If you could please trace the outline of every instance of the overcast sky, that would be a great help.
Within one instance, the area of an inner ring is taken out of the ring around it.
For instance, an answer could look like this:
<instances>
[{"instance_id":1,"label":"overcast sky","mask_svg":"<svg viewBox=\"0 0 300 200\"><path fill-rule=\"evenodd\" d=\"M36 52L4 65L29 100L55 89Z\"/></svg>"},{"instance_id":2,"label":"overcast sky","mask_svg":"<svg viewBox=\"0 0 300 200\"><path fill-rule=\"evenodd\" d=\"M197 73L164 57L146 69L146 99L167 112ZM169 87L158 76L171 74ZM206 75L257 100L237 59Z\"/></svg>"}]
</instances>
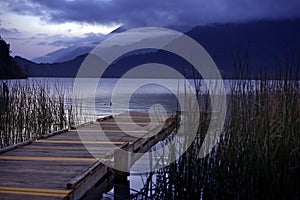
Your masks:
<instances>
[{"instance_id":1,"label":"overcast sky","mask_svg":"<svg viewBox=\"0 0 300 200\"><path fill-rule=\"evenodd\" d=\"M150 26L187 25L193 26L211 23L241 22L254 20L267 19L279 19L300 18L300 0L187 0L83 0L1 0L0 5L0 18L1 22L0 31L1 36L10 43L14 55L20 55L27 58L33 58L63 47L100 41L105 35L119 26L123 25L128 28Z\"/></svg>"}]
</instances>

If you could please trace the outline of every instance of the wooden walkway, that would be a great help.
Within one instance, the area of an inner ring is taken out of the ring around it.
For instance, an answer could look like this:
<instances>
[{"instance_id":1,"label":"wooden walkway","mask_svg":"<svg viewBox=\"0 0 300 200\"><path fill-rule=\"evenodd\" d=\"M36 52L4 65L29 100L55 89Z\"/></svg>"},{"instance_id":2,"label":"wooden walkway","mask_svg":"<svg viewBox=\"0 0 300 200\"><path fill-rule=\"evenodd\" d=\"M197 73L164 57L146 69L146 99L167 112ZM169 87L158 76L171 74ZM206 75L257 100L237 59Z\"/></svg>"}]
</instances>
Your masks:
<instances>
[{"instance_id":1,"label":"wooden walkway","mask_svg":"<svg viewBox=\"0 0 300 200\"><path fill-rule=\"evenodd\" d=\"M112 170L103 163L106 158L109 162L114 156L112 153L117 146L132 152L144 152L159 141L163 139L171 133L175 126L175 117L171 116L167 118L162 129L156 130L156 134L151 137L145 138L138 138L149 133L146 131L141 131L132 129L132 124L128 123L128 117L132 117L134 122L142 126L147 125L150 121L149 116L144 114L139 113L129 116L129 113L125 113L117 117L122 120L122 125L129 128L125 131L133 134L128 135L121 131L116 124L112 116L104 118L77 128L77 130L65 130L57 133L50 137L29 142L23 146L18 146L14 149L0 153L0 200L13 199L79 199ZM86 149L77 132L79 129L81 134L87 134L88 138L92 138L93 134L99 134L99 126L101 126L103 136L109 137L109 141L93 140L84 140L90 147L94 145L96 153L102 160L97 159ZM134 138L135 133L138 137Z\"/></svg>"}]
</instances>

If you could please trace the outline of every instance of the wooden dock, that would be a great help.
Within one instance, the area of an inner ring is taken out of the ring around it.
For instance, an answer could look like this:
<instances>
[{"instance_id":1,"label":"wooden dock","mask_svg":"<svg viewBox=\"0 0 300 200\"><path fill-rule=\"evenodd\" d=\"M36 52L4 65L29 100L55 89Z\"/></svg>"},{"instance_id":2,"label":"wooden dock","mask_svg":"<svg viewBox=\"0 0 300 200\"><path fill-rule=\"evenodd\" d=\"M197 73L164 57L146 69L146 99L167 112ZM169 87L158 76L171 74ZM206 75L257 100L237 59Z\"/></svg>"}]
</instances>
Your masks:
<instances>
[{"instance_id":1,"label":"wooden dock","mask_svg":"<svg viewBox=\"0 0 300 200\"><path fill-rule=\"evenodd\" d=\"M136 124L147 125L150 121L149 116L141 113L125 113L117 117L122 120L122 124L129 129L125 131L133 134L127 135L116 125L114 116L109 116L79 127L73 130L64 130L54 133L49 137L42 139L29 141L21 145L16 145L10 148L0 151L0 200L13 199L79 199L100 182L106 176L114 171L102 162L117 160L114 150L120 148L133 152L145 152L158 142L166 137L172 132L176 125L176 116L168 116L164 123L163 127L158 129L153 129L150 137L139 138L143 135L151 133L147 131L134 130L132 125L128 122L130 116ZM84 140L90 147L94 145L97 156L96 158L88 151L82 142L82 133L87 135L89 139L94 134L99 134L100 125L101 127L103 136L108 137L110 141L104 140ZM138 157L124 162L129 162L129 167ZM81 137L77 134L80 130Z\"/></svg>"}]
</instances>

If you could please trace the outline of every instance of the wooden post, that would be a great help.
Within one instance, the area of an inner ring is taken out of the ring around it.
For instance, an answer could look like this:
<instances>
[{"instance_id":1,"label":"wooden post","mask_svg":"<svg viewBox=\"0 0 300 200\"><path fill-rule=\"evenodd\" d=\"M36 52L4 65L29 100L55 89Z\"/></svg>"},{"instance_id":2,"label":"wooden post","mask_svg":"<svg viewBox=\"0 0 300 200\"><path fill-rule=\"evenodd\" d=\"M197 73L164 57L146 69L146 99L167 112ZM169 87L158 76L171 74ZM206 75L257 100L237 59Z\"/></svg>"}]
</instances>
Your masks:
<instances>
[{"instance_id":1,"label":"wooden post","mask_svg":"<svg viewBox=\"0 0 300 200\"><path fill-rule=\"evenodd\" d=\"M130 199L130 183L128 179L127 181L127 177L131 174L129 173L130 167L129 153L126 150L122 149L115 149L114 152L114 179L114 199Z\"/></svg>"},{"instance_id":2,"label":"wooden post","mask_svg":"<svg viewBox=\"0 0 300 200\"><path fill-rule=\"evenodd\" d=\"M126 150L122 149L115 149L114 152L114 174L118 177L123 177L127 178L127 176L129 176L130 167L129 154Z\"/></svg>"},{"instance_id":3,"label":"wooden post","mask_svg":"<svg viewBox=\"0 0 300 200\"><path fill-rule=\"evenodd\" d=\"M127 180L127 176L124 180L124 176L123 178L117 177L115 175L114 180L114 199L119 200L125 200L130 199L130 182L131 181Z\"/></svg>"}]
</instances>

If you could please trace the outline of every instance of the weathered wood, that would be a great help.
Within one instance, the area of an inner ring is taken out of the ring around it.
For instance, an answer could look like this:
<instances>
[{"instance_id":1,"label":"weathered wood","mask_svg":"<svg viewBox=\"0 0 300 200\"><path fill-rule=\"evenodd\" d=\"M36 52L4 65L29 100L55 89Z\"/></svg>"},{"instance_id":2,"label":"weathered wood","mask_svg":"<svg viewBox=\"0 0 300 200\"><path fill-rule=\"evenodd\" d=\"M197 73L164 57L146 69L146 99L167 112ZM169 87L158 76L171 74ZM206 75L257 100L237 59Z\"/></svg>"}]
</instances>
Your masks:
<instances>
[{"instance_id":1,"label":"weathered wood","mask_svg":"<svg viewBox=\"0 0 300 200\"><path fill-rule=\"evenodd\" d=\"M68 131L67 127L66 129L64 129L52 132L48 134L43 135L39 138L37 139L44 139L55 136L56 135L67 132Z\"/></svg>"},{"instance_id":2,"label":"weathered wood","mask_svg":"<svg viewBox=\"0 0 300 200\"><path fill-rule=\"evenodd\" d=\"M129 153L131 152L127 152L127 151L123 149L127 149L131 147L130 146L129 143L127 143L122 147L124 148L116 149L115 148L113 155L114 159L114 163L115 169L117 165L118 166L118 170L113 170L115 175L118 177L127 177L129 174L130 166L130 162Z\"/></svg>"},{"instance_id":3,"label":"weathered wood","mask_svg":"<svg viewBox=\"0 0 300 200\"><path fill-rule=\"evenodd\" d=\"M34 141L35 141L35 139L31 139L26 141L13 145L3 148L0 149L0 154L3 153L10 151L14 149L16 149L22 147L31 143Z\"/></svg>"},{"instance_id":4,"label":"weathered wood","mask_svg":"<svg viewBox=\"0 0 300 200\"><path fill-rule=\"evenodd\" d=\"M81 198L89 200L97 199L101 199L103 198L102 194L106 192L108 192L113 189L113 184L111 184L114 180L114 175L112 173L108 173L107 176L104 177L90 190ZM85 198L86 197L88 198Z\"/></svg>"},{"instance_id":5,"label":"weathered wood","mask_svg":"<svg viewBox=\"0 0 300 200\"><path fill-rule=\"evenodd\" d=\"M89 122L83 123L78 125L74 125L70 126L70 130L75 130L81 127L95 123L92 121Z\"/></svg>"},{"instance_id":6,"label":"weathered wood","mask_svg":"<svg viewBox=\"0 0 300 200\"><path fill-rule=\"evenodd\" d=\"M0 154L3 153L25 146L32 143L32 142L36 140L36 139L31 139L26 141L13 145L3 148L0 149ZM58 134L63 133L69 130L67 129L63 129L61 130L55 131L48 134L46 134L42 136L39 138L38 139L45 139L49 137L51 137Z\"/></svg>"},{"instance_id":7,"label":"weathered wood","mask_svg":"<svg viewBox=\"0 0 300 200\"><path fill-rule=\"evenodd\" d=\"M68 189L72 189L72 191L69 195L70 200L71 199L79 199L88 191L102 178L109 173L108 168L103 162L99 161L97 161L92 165L80 174L74 178L69 182L66 185Z\"/></svg>"},{"instance_id":8,"label":"weathered wood","mask_svg":"<svg viewBox=\"0 0 300 200\"><path fill-rule=\"evenodd\" d=\"M37 140L28 141L5 150L0 150L0 188L5 187L20 188L18 191L14 189L8 191L8 189L0 191L0 198L23 199L79 199L96 184L99 180L103 180L106 176L114 172L108 166L113 165L112 160L116 160L120 161L125 171L129 171L130 166L135 162L138 157L131 158L119 153L115 148L120 148L129 152L145 152L160 140L164 139L174 129L174 117L168 118L162 130L161 129L153 129L150 131L138 131L133 129L131 123L128 123L128 117L133 117L133 121L141 126L147 125L150 122L149 115L140 113L126 113L118 117L128 130L122 131L117 125L113 116L106 116L98 120L94 123L89 123L75 127L77 130L63 130L51 133ZM60 196L54 193L45 194L37 192L42 190L47 191L52 191L56 190L71 191L64 196ZM33 188L32 193L24 196L20 193L27 188ZM92 152L96 154L98 158L103 158L102 161L95 159L93 155L87 150L85 145L87 145ZM146 138L139 138L143 136L149 136ZM97 135L97 141L93 140ZM80 131L80 138L77 132ZM81 143L83 139L86 143ZM125 177L129 174L125 173ZM101 126L102 131L99 131ZM109 142L106 141L109 137ZM126 134L127 131L130 135Z\"/></svg>"},{"instance_id":9,"label":"weathered wood","mask_svg":"<svg viewBox=\"0 0 300 200\"><path fill-rule=\"evenodd\" d=\"M112 119L113 117L113 115L109 115L107 116L101 117L96 119L97 122L100 122L108 119Z\"/></svg>"}]
</instances>

